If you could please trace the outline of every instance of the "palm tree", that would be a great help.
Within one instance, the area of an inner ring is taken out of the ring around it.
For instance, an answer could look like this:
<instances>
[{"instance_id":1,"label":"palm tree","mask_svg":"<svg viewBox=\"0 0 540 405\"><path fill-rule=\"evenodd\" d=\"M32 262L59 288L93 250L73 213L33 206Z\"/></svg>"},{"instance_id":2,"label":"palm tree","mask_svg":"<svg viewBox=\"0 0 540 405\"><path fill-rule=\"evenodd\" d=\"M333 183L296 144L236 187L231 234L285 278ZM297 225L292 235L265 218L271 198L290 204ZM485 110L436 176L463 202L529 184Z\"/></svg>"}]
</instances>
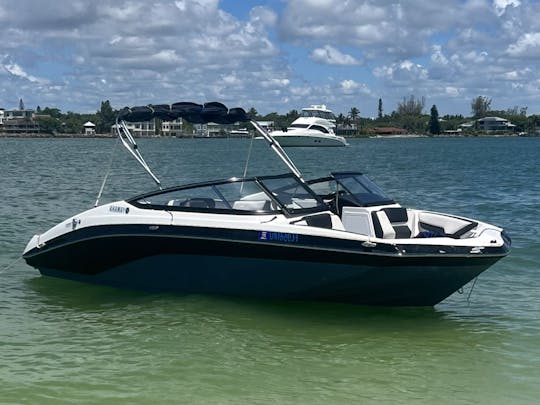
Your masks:
<instances>
[{"instance_id":1,"label":"palm tree","mask_svg":"<svg viewBox=\"0 0 540 405\"><path fill-rule=\"evenodd\" d=\"M356 107L352 107L349 113L349 116L353 121L354 122L358 119L360 112Z\"/></svg>"},{"instance_id":2,"label":"palm tree","mask_svg":"<svg viewBox=\"0 0 540 405\"><path fill-rule=\"evenodd\" d=\"M248 117L253 120L257 118L258 114L257 110L253 107L251 107L247 113Z\"/></svg>"},{"instance_id":3,"label":"palm tree","mask_svg":"<svg viewBox=\"0 0 540 405\"><path fill-rule=\"evenodd\" d=\"M349 116L353 124L355 125L356 129L357 130L358 130L358 126L357 123L359 118L360 112L356 107L352 107L349 113Z\"/></svg>"}]
</instances>

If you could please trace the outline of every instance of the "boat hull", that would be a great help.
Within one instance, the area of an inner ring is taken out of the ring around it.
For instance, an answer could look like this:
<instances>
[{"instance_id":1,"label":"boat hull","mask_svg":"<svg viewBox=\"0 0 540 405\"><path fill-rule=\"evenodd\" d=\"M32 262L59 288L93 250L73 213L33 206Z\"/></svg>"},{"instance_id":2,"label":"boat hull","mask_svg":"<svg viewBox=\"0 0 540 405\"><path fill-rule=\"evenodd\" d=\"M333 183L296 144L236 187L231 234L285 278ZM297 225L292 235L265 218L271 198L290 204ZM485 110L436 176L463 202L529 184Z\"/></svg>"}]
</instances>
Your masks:
<instances>
[{"instance_id":1,"label":"boat hull","mask_svg":"<svg viewBox=\"0 0 540 405\"><path fill-rule=\"evenodd\" d=\"M329 147L339 147L346 146L347 144L344 138L338 137L302 135L288 135L290 134L280 135L272 134L273 137L278 141L281 146L286 147L322 147L320 146Z\"/></svg>"},{"instance_id":2,"label":"boat hull","mask_svg":"<svg viewBox=\"0 0 540 405\"><path fill-rule=\"evenodd\" d=\"M275 244L260 240L260 231L239 231L229 240L218 234L204 237L199 230L192 229L180 235L171 233L177 229L164 230L163 234L155 235L123 229L131 233L111 232L97 236L88 232L73 239L50 244L49 248L33 249L25 254L26 261L44 275L118 287L156 292L171 292L187 294L210 294L275 300L329 301L370 305L403 306L433 306L447 297L488 268L505 255L456 255L444 257L431 255L406 257L389 252L369 252L353 241L337 250L335 246L339 241L316 240L288 237Z\"/></svg>"}]
</instances>

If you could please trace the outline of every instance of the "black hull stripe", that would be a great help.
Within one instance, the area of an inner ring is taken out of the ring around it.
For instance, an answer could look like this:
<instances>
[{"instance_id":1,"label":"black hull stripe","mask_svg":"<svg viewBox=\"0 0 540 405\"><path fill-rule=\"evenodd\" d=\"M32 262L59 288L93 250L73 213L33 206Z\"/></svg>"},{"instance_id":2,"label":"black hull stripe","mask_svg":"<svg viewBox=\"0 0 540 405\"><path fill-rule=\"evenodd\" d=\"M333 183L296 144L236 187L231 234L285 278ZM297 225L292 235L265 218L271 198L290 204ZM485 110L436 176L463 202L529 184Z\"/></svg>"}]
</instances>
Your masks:
<instances>
[{"instance_id":1,"label":"black hull stripe","mask_svg":"<svg viewBox=\"0 0 540 405\"><path fill-rule=\"evenodd\" d=\"M73 243L79 243L99 238L148 237L200 239L209 241L243 243L251 245L276 246L298 249L310 249L323 250L335 253L345 253L384 256L415 257L427 257L431 256L439 258L443 255L447 257L502 257L508 254L509 246L505 245L499 248L485 248L481 254L470 254L471 246L425 245L396 245L378 242L373 248L363 246L361 241L298 234L298 239L295 243L264 241L260 240L258 231L233 229L192 227L186 226L158 225L157 229L151 230L149 225L105 225L79 229L47 242L44 247L34 249L25 255L25 259L50 250L66 247ZM441 254L442 249L445 253Z\"/></svg>"},{"instance_id":2,"label":"black hull stripe","mask_svg":"<svg viewBox=\"0 0 540 405\"><path fill-rule=\"evenodd\" d=\"M430 306L438 303L485 270L491 263L467 263L462 261L460 266L421 266L404 266L376 267L360 264L343 264L284 260L278 259L199 255L188 254L182 255L162 254L143 258L113 267L98 274L85 274L46 268L39 269L45 275L123 288L128 288L154 292L168 292L224 295L262 299L330 301L371 305Z\"/></svg>"},{"instance_id":3,"label":"black hull stripe","mask_svg":"<svg viewBox=\"0 0 540 405\"><path fill-rule=\"evenodd\" d=\"M52 241L40 249L33 249L24 256L28 264L38 268L43 267L67 271L77 271L89 274L95 274L116 266L147 257L163 254L182 255L195 255L266 259L279 259L295 262L327 263L374 266L457 266L474 263L480 265L486 263L493 264L506 253L470 255L467 248L467 253L427 254L398 255L394 246L380 246L388 250L366 250L359 241L342 241L345 246L341 248L330 238L305 237L299 234L299 243L269 243L258 240L258 231L230 231L234 240L224 238L222 229L217 230L221 235L203 236L201 229L170 227L161 227L156 231L150 231L146 225L146 233L132 233L135 229L124 229L125 233L118 232L122 227L109 227L84 228ZM186 234L181 235L170 232L183 230Z\"/></svg>"}]
</instances>

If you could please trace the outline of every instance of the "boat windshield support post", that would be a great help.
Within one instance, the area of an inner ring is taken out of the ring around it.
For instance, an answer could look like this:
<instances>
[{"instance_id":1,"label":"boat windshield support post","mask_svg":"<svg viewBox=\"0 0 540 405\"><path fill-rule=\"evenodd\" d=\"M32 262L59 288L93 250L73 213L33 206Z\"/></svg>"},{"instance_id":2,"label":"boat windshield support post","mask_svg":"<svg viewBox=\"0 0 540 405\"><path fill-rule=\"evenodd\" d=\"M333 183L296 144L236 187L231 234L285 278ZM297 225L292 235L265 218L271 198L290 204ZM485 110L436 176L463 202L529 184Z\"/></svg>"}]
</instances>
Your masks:
<instances>
[{"instance_id":1,"label":"boat windshield support post","mask_svg":"<svg viewBox=\"0 0 540 405\"><path fill-rule=\"evenodd\" d=\"M285 164L293 174L299 178L304 183L301 172L297 168L276 139L272 137L269 133L256 122L252 119L250 122L272 149Z\"/></svg>"},{"instance_id":2,"label":"boat windshield support post","mask_svg":"<svg viewBox=\"0 0 540 405\"><path fill-rule=\"evenodd\" d=\"M139 163L144 169L152 178L159 188L160 190L162 189L160 180L155 176L142 156L138 150L138 146L135 140L131 134L124 120L119 123L117 119L116 124L116 131L119 138L124 146L130 153Z\"/></svg>"},{"instance_id":3,"label":"boat windshield support post","mask_svg":"<svg viewBox=\"0 0 540 405\"><path fill-rule=\"evenodd\" d=\"M109 175L112 168L113 163L116 150L117 147L119 142L119 139L117 138L115 143L107 171L104 177L99 191L95 202L94 207L97 207L99 204L99 202L103 193L105 185L107 181Z\"/></svg>"}]
</instances>

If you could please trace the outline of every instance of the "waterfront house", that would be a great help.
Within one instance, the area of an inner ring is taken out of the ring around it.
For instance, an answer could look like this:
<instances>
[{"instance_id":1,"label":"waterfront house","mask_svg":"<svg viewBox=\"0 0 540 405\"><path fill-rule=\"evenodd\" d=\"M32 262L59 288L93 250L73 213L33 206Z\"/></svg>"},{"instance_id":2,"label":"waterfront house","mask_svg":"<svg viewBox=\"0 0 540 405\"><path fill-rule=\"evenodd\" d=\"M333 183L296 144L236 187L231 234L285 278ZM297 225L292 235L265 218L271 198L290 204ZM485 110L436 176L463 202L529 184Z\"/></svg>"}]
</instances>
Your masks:
<instances>
[{"instance_id":1,"label":"waterfront house","mask_svg":"<svg viewBox=\"0 0 540 405\"><path fill-rule=\"evenodd\" d=\"M34 115L34 110L30 109L23 109L21 110L18 109L14 110L5 110L4 112L4 116L5 120L18 119L32 119Z\"/></svg>"},{"instance_id":2,"label":"waterfront house","mask_svg":"<svg viewBox=\"0 0 540 405\"><path fill-rule=\"evenodd\" d=\"M161 125L161 130L162 136L166 136L177 137L181 136L183 131L183 120L180 118L177 119L172 121L163 121Z\"/></svg>"},{"instance_id":3,"label":"waterfront house","mask_svg":"<svg viewBox=\"0 0 540 405\"><path fill-rule=\"evenodd\" d=\"M1 131L8 134L31 133L40 133L40 125L33 119L35 115L34 110L26 109L6 110L2 108L0 111L0 123Z\"/></svg>"},{"instance_id":4,"label":"waterfront house","mask_svg":"<svg viewBox=\"0 0 540 405\"><path fill-rule=\"evenodd\" d=\"M96 125L89 121L83 125L85 135L95 135L96 131Z\"/></svg>"},{"instance_id":5,"label":"waterfront house","mask_svg":"<svg viewBox=\"0 0 540 405\"><path fill-rule=\"evenodd\" d=\"M458 126L464 131L469 131L476 130L483 131L487 133L504 133L515 132L516 126L506 119L498 117L485 117L477 120L464 123Z\"/></svg>"},{"instance_id":6,"label":"waterfront house","mask_svg":"<svg viewBox=\"0 0 540 405\"><path fill-rule=\"evenodd\" d=\"M211 122L207 123L199 124L194 124L195 136L204 137L218 137L223 136L224 132L223 126L220 124Z\"/></svg>"},{"instance_id":7,"label":"waterfront house","mask_svg":"<svg viewBox=\"0 0 540 405\"><path fill-rule=\"evenodd\" d=\"M138 122L127 122L125 123L127 127L131 133L134 137L150 137L156 135L155 126L155 119L150 121ZM111 126L111 133L116 136L116 124Z\"/></svg>"},{"instance_id":8,"label":"waterfront house","mask_svg":"<svg viewBox=\"0 0 540 405\"><path fill-rule=\"evenodd\" d=\"M383 136L392 136L403 135L407 134L407 130L402 128L392 127L371 127L373 128L368 128L367 131L370 135Z\"/></svg>"},{"instance_id":9,"label":"waterfront house","mask_svg":"<svg viewBox=\"0 0 540 405\"><path fill-rule=\"evenodd\" d=\"M24 133L29 134L40 133L40 124L31 119L27 118L13 118L4 121L2 127L2 132L9 134L20 134Z\"/></svg>"},{"instance_id":10,"label":"waterfront house","mask_svg":"<svg viewBox=\"0 0 540 405\"><path fill-rule=\"evenodd\" d=\"M488 132L514 132L516 127L516 126L509 121L503 118L497 117L484 117L476 121L477 127L479 129Z\"/></svg>"}]
</instances>

